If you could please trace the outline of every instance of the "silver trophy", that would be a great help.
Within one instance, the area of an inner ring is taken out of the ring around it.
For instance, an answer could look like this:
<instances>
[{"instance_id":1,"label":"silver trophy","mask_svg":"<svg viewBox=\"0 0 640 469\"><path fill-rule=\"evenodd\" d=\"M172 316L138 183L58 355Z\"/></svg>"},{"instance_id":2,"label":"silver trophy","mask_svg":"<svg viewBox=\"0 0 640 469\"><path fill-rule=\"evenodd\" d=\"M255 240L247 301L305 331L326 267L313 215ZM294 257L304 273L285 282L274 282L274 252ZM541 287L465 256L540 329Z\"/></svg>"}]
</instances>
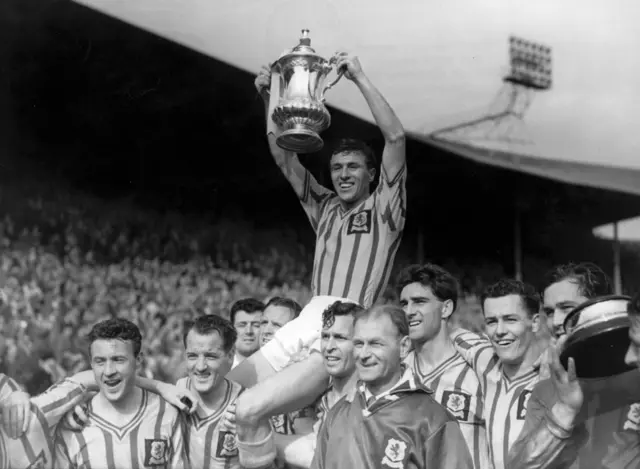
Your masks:
<instances>
[{"instance_id":1,"label":"silver trophy","mask_svg":"<svg viewBox=\"0 0 640 469\"><path fill-rule=\"evenodd\" d=\"M271 66L271 71L278 73L280 77L279 96L270 96L278 101L270 117L283 131L277 138L277 144L283 149L298 153L309 153L319 151L325 144L319 134L330 126L331 117L324 104L326 91L336 85L345 72L341 70L334 81L327 85L329 75L335 68L337 57L335 56L328 60L318 55L310 45L309 30L304 29L298 45L292 49L286 51Z\"/></svg>"}]
</instances>

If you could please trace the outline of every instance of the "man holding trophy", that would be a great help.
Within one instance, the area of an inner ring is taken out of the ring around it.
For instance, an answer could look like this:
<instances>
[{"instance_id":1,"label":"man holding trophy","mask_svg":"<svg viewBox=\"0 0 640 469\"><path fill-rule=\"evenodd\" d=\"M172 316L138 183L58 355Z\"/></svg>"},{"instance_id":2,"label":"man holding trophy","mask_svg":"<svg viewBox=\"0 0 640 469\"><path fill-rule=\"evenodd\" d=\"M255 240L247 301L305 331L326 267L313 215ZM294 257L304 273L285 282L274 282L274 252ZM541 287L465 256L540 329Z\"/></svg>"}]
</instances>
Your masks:
<instances>
[{"instance_id":1,"label":"man holding trophy","mask_svg":"<svg viewBox=\"0 0 640 469\"><path fill-rule=\"evenodd\" d=\"M341 52L327 62L311 48L307 30L303 30L299 45L281 56L272 66L258 75L254 83L267 108L267 136L272 156L296 193L316 233L317 239L313 270L312 288L315 295L299 316L278 331L273 339L229 374L230 379L250 388L239 397L235 416L241 465L248 468L269 467L276 453L268 417L301 408L311 403L327 388L328 376L319 350L322 312L337 300L348 301L370 308L382 294L388 281L405 224L406 196L406 170L405 135L403 126L386 100L365 74L358 58ZM300 162L296 153L317 151L324 144L318 134L330 124L330 117L324 106L324 93L343 76L355 84L367 102L385 140L378 187L371 192L377 169L373 152L365 143L352 139L342 140L332 153L329 163L333 190L323 187ZM334 67L339 73L338 79L324 88L326 76Z\"/></svg>"}]
</instances>

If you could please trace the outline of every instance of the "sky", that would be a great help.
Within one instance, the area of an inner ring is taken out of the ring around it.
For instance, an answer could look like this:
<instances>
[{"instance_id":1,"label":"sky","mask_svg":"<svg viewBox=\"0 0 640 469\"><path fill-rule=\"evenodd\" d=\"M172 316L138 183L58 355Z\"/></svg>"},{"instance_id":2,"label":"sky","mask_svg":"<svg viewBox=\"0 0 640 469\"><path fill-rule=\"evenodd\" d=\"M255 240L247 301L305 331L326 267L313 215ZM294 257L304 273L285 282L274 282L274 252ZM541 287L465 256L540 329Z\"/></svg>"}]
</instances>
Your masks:
<instances>
[{"instance_id":1,"label":"sky","mask_svg":"<svg viewBox=\"0 0 640 469\"><path fill-rule=\"evenodd\" d=\"M640 16L640 2L631 0L539 0L535 2L518 0L459 0L437 1L411 0L351 0L347 2L312 0L215 0L77 0L85 4L250 72L257 72L262 64L275 60L283 50L296 45L300 29L309 28L315 50L328 57L338 49L351 51L360 57L365 70L386 96L410 132L427 134L443 127L480 116L486 111L502 85L501 78L508 69L508 38L511 34L552 46L554 84L551 90L537 95L526 117L525 126L532 143L512 145L513 152L548 158L639 168L640 138L634 116L640 115L640 94L635 91L640 79L640 61L634 59L640 39L635 20ZM347 83L340 83L328 96L329 104L367 120L371 119L366 103Z\"/></svg>"},{"instance_id":2,"label":"sky","mask_svg":"<svg viewBox=\"0 0 640 469\"><path fill-rule=\"evenodd\" d=\"M622 241L631 241L636 242L640 241L640 216L628 219L622 220L618 223L618 239ZM609 240L614 240L614 227L611 223L594 228L593 233L596 237Z\"/></svg>"}]
</instances>

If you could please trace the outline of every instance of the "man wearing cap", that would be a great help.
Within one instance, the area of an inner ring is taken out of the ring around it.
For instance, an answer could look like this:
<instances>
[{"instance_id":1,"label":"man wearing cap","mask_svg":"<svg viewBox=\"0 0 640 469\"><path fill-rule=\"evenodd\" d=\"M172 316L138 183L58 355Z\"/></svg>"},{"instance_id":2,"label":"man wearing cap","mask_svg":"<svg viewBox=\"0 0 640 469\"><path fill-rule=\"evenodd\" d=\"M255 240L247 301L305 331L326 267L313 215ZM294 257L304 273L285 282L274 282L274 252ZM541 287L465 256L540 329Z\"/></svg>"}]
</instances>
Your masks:
<instances>
[{"instance_id":1,"label":"man wearing cap","mask_svg":"<svg viewBox=\"0 0 640 469\"><path fill-rule=\"evenodd\" d=\"M548 349L542 362L541 374L547 378L539 382L529 400L524 428L510 450L506 466L511 469L547 468L596 469L623 469L640 467L640 373L634 370L603 378L577 379L575 357L568 359L568 370L561 365L558 355L574 332L589 331L587 324L607 320L619 325L626 320L629 297L608 295L590 299L566 298L579 305L568 314L561 329L557 328L558 344ZM588 295L588 288L583 287L583 282L592 280L595 276L589 275L571 275L557 281L574 283L575 297ZM545 307L549 289L558 287L554 282L545 289ZM622 364L623 357L611 357L612 368L618 360Z\"/></svg>"}]
</instances>

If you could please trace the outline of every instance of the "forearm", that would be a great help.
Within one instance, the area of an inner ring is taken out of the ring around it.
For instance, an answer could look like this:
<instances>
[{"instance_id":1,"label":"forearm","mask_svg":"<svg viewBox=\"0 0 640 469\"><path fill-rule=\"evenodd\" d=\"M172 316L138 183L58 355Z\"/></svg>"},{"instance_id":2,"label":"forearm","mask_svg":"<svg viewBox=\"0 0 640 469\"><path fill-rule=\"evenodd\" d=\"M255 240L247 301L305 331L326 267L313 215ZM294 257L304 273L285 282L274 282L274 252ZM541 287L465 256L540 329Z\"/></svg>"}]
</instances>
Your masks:
<instances>
[{"instance_id":1,"label":"forearm","mask_svg":"<svg viewBox=\"0 0 640 469\"><path fill-rule=\"evenodd\" d=\"M509 451L506 467L510 469L541 469L555 467L562 461L574 458L576 454L577 445L574 437L579 436L573 432L576 414L556 404L552 410L547 412L542 420L530 431L521 434Z\"/></svg>"},{"instance_id":2,"label":"forearm","mask_svg":"<svg viewBox=\"0 0 640 469\"><path fill-rule=\"evenodd\" d=\"M404 129L401 122L389 104L381 93L371 82L364 74L354 80L363 95L372 113L377 125L380 129L386 142L395 142L404 140L405 134Z\"/></svg>"},{"instance_id":3,"label":"forearm","mask_svg":"<svg viewBox=\"0 0 640 469\"><path fill-rule=\"evenodd\" d=\"M90 391L94 391L98 390L98 385L95 379L95 376L92 370L86 370L73 374L69 379L83 386Z\"/></svg>"},{"instance_id":4,"label":"forearm","mask_svg":"<svg viewBox=\"0 0 640 469\"><path fill-rule=\"evenodd\" d=\"M168 384L141 376L136 376L136 384L139 388L144 389L155 394L162 395L161 387Z\"/></svg>"}]
</instances>

